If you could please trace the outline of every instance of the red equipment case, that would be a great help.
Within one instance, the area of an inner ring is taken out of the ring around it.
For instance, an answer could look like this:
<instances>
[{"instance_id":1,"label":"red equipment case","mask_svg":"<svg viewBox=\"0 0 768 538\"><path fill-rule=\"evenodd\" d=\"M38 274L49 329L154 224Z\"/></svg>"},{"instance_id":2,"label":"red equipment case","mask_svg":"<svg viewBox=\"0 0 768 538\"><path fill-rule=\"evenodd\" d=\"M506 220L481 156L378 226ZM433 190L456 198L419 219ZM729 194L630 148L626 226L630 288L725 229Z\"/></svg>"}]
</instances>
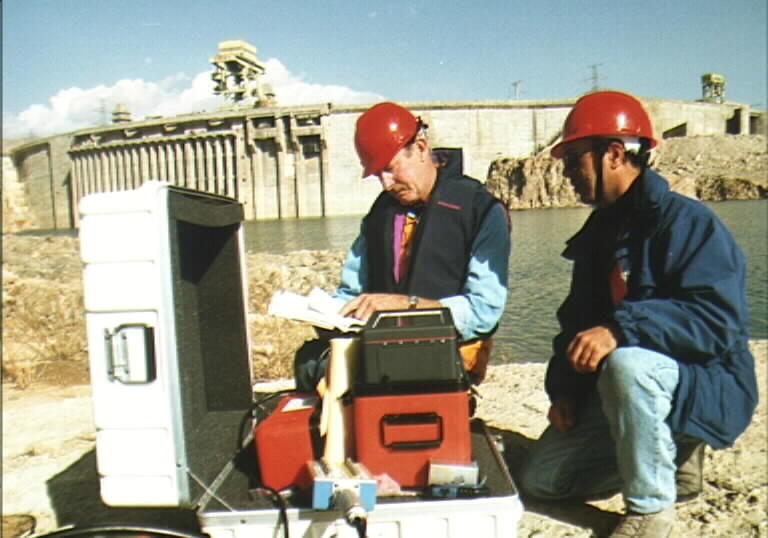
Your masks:
<instances>
[{"instance_id":1,"label":"red equipment case","mask_svg":"<svg viewBox=\"0 0 768 538\"><path fill-rule=\"evenodd\" d=\"M254 438L261 480L261 484L278 491L294 486L301 490L311 489L311 480L307 466L307 462L318 458L319 436L317 432L317 425L313 423L312 416L318 404L318 398L312 394L292 393L282 398L275 409L269 416L254 427Z\"/></svg>"},{"instance_id":2,"label":"red equipment case","mask_svg":"<svg viewBox=\"0 0 768 538\"><path fill-rule=\"evenodd\" d=\"M356 396L354 400L354 419L357 460L362 463L375 475L386 473L404 487L423 487L427 485L430 461L460 464L471 463L471 451L468 396L466 391L452 392L373 396Z\"/></svg>"}]
</instances>

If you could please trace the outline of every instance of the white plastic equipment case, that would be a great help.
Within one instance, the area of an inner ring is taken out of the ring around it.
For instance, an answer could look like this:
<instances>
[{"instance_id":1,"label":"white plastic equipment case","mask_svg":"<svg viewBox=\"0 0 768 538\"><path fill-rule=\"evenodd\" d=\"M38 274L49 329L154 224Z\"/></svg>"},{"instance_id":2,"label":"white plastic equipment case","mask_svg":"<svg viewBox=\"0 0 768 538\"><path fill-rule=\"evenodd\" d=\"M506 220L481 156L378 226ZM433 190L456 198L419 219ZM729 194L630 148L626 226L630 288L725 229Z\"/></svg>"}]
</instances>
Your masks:
<instances>
[{"instance_id":1,"label":"white plastic equipment case","mask_svg":"<svg viewBox=\"0 0 768 538\"><path fill-rule=\"evenodd\" d=\"M238 429L252 402L241 223L243 219L242 206L232 199L179 188L158 181L149 181L137 190L87 195L81 202L80 245L84 271L84 297L96 434L96 448L101 498L109 506L194 506L227 467L236 448Z\"/></svg>"},{"instance_id":2,"label":"white plastic equipment case","mask_svg":"<svg viewBox=\"0 0 768 538\"><path fill-rule=\"evenodd\" d=\"M106 505L117 507L177 507L179 511L193 509L200 530L212 538L273 538L284 534L281 518L286 517L290 536L307 538L356 537L357 533L336 510L315 510L300 502L281 511L269 498L255 494L259 486L254 445L241 446L241 431L253 403L248 342L245 273L241 229L243 209L235 200L182 189L151 180L135 191L87 195L81 202L80 244L84 270L84 292L95 423L97 430L96 448L101 497ZM514 538L523 509L516 488L482 421L472 420L472 453L491 493L481 497L432 500L415 497L379 498L368 517L367 534L370 538L406 538L472 536L487 538Z\"/></svg>"},{"instance_id":3,"label":"white plastic equipment case","mask_svg":"<svg viewBox=\"0 0 768 538\"><path fill-rule=\"evenodd\" d=\"M522 505L517 497L404 502L388 504L377 504L376 508L368 517L366 538L443 538L466 537L491 538L515 538L517 534L517 525L522 515ZM278 511L274 510L223 512L203 514L201 519L202 531L212 538L270 538L283 536ZM291 537L312 538L358 538L358 533L336 512L326 512L289 509L287 515Z\"/></svg>"}]
</instances>

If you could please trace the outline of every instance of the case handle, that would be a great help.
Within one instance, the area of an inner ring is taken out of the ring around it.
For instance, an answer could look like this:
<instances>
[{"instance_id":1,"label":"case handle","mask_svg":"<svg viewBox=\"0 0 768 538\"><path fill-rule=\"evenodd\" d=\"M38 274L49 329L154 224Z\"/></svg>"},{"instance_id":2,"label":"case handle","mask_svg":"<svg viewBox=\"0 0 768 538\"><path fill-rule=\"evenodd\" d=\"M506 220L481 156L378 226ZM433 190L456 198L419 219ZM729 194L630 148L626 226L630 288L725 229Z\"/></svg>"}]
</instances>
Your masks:
<instances>
[{"instance_id":1,"label":"case handle","mask_svg":"<svg viewBox=\"0 0 768 538\"><path fill-rule=\"evenodd\" d=\"M437 448L443 443L443 422L441 416L433 412L426 413L392 414L384 415L380 420L380 431L382 446L392 450L415 450Z\"/></svg>"},{"instance_id":2,"label":"case handle","mask_svg":"<svg viewBox=\"0 0 768 538\"><path fill-rule=\"evenodd\" d=\"M156 365L154 341L154 328L143 324L125 324L117 327L113 330L105 329L105 351L107 366L107 376L110 381L118 381L125 384L135 384L148 383L156 379Z\"/></svg>"}]
</instances>

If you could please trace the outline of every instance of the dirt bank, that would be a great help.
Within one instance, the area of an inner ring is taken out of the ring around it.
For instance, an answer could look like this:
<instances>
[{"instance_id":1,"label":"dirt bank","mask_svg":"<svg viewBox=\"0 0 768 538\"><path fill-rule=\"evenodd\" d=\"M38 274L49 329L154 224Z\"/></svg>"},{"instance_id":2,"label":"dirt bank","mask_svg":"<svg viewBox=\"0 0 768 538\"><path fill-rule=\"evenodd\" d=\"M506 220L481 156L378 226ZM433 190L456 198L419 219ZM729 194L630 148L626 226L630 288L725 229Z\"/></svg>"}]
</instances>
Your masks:
<instances>
[{"instance_id":1,"label":"dirt bank","mask_svg":"<svg viewBox=\"0 0 768 538\"><path fill-rule=\"evenodd\" d=\"M81 385L64 388L38 385L34 390L21 390L11 385L3 385L3 515L24 514L35 517L39 533L56 529L57 522L45 483L94 449L90 387ZM750 427L731 449L720 451L707 451L704 493L698 499L679 506L678 537L763 537L768 535L766 508L768 501L768 437L766 433L766 340L754 344L760 378L761 402ZM537 437L546 424L547 399L542 390L544 364L511 364L491 367L488 379L481 387L481 398L478 412L507 443L506 455L513 468L532 439ZM617 496L608 500L594 503L553 506L526 502L518 533L519 538L553 538L602 536L612 527L621 509L621 499ZM72 497L78 499L78 491L72 491ZM2 536L10 538L13 534L3 532Z\"/></svg>"}]
</instances>

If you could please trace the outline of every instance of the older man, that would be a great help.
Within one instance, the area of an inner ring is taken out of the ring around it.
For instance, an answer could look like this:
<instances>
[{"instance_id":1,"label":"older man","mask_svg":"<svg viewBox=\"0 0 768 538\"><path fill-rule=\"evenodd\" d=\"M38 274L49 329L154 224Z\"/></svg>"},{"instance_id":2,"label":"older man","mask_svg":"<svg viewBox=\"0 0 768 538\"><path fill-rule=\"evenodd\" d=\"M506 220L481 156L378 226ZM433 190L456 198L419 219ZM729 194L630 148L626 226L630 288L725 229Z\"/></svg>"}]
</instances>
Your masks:
<instances>
[{"instance_id":1,"label":"older man","mask_svg":"<svg viewBox=\"0 0 768 538\"><path fill-rule=\"evenodd\" d=\"M484 378L491 349L491 337L498 324L506 302L508 265L511 247L509 221L505 207L476 180L462 174L460 152L446 152L434 155L427 138L427 125L402 106L387 101L373 106L360 116L356 124L355 143L365 177L376 176L383 189L362 221L360 233L350 249L341 273L341 282L335 294L348 301L340 313L365 320L376 310L449 307L461 341L459 350L472 380L478 384ZM298 357L296 365L297 385L306 387L319 380L325 367L322 361Z\"/></svg>"}]
</instances>

